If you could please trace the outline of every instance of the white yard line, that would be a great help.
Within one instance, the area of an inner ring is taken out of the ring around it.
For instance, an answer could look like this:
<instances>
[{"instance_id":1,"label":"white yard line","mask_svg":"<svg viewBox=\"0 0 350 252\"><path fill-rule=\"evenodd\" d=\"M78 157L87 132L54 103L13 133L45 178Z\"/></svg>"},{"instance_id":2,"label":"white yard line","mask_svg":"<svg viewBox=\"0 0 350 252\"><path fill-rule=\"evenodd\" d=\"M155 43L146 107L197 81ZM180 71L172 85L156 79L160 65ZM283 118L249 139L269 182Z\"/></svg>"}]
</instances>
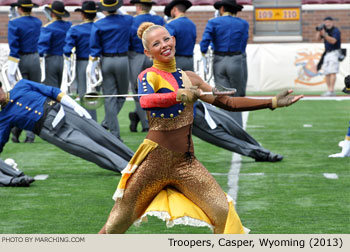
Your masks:
<instances>
[{"instance_id":1,"label":"white yard line","mask_svg":"<svg viewBox=\"0 0 350 252\"><path fill-rule=\"evenodd\" d=\"M239 176L241 165L241 159L242 161L241 155L238 154L234 152L232 156L231 167L228 174L228 188L229 186L228 194L236 203L238 191L238 186ZM249 112L243 112L242 115L243 128L246 129L246 126L248 118Z\"/></svg>"}]
</instances>

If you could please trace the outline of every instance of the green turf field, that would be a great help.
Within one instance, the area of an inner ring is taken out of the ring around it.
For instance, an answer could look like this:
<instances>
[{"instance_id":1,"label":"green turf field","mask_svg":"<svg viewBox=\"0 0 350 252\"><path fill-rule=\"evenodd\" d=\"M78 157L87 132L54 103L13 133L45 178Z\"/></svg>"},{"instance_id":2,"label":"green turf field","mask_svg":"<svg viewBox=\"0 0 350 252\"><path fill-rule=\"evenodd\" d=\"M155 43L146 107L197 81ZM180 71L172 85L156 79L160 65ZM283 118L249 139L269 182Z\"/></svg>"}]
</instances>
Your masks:
<instances>
[{"instance_id":1,"label":"green turf field","mask_svg":"<svg viewBox=\"0 0 350 252\"><path fill-rule=\"evenodd\" d=\"M242 163L237 204L236 208L244 225L251 229L251 233L257 234L286 233L350 233L350 158L331 159L326 156L341 151L337 143L343 139L348 127L350 101L302 101L293 106L272 111L266 110L249 113L247 130L265 147L284 156L284 161L277 163L257 163L252 159L244 157ZM10 157L16 160L18 167L28 175L49 174L49 179L42 181L35 181L29 188L0 187L0 233L40 234L51 233L97 233L104 223L113 204L112 195L121 176L66 153L36 137L34 144L15 144L9 141L1 155L2 160ZM215 176L224 190L228 192L227 175L231 165L232 153L204 142L194 137L196 156L211 172L224 174ZM210 229L179 226L167 230L165 223L155 218L149 218L149 222L129 229L127 233L210 233ZM127 115L133 108L133 102L127 101L119 117L121 125L121 134L124 141L134 151L144 138L145 133L130 133L128 128L129 122ZM326 179L322 173L336 173L340 179ZM103 116L103 109L99 109L99 121ZM313 127L303 127L306 123Z\"/></svg>"}]
</instances>

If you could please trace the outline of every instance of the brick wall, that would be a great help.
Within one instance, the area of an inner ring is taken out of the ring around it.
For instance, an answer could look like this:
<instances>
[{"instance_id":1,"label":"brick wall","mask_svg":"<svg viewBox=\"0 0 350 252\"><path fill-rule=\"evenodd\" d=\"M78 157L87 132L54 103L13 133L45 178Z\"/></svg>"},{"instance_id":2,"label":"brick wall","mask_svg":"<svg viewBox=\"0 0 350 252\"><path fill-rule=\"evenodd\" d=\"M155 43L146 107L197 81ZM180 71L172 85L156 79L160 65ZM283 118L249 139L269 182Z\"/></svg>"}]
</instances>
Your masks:
<instances>
[{"instance_id":1,"label":"brick wall","mask_svg":"<svg viewBox=\"0 0 350 252\"><path fill-rule=\"evenodd\" d=\"M324 17L331 16L335 18L335 25L341 30L342 34L342 43L350 43L350 10L307 10L302 12L302 30L303 42L316 42L314 37L315 35L315 26L319 25L322 21ZM206 24L208 20L213 17L213 11L193 12L189 11L187 14L188 17L194 21L197 26L197 42L199 42L201 38ZM0 12L0 43L7 43L7 34L8 12ZM249 43L254 43L252 42L253 34L253 11L245 11L243 12L239 12L238 16L246 20L250 23L249 39ZM73 23L77 23L81 22L79 13L71 13L71 16L68 20L72 21ZM34 12L33 16L36 16L41 19L44 24L47 22L44 14L38 12ZM161 15L164 13L157 13Z\"/></svg>"}]
</instances>

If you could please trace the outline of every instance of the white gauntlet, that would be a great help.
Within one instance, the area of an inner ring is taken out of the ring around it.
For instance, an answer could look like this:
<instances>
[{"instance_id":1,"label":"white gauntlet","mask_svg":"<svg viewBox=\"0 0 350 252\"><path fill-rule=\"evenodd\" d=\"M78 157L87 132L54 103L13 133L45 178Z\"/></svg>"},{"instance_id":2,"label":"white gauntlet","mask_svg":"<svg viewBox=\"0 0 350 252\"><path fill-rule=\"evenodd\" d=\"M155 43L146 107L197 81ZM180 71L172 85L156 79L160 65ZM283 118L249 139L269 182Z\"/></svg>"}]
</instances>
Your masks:
<instances>
[{"instance_id":1,"label":"white gauntlet","mask_svg":"<svg viewBox=\"0 0 350 252\"><path fill-rule=\"evenodd\" d=\"M19 59L11 57L11 60L10 57L7 63L8 67L7 71L7 75L9 82L12 87L16 84L16 71L18 70L19 60Z\"/></svg>"},{"instance_id":2,"label":"white gauntlet","mask_svg":"<svg viewBox=\"0 0 350 252\"><path fill-rule=\"evenodd\" d=\"M81 106L68 95L64 95L61 100L61 104L62 104L72 109L81 117L86 117L87 119L91 119L91 115Z\"/></svg>"},{"instance_id":3,"label":"white gauntlet","mask_svg":"<svg viewBox=\"0 0 350 252\"><path fill-rule=\"evenodd\" d=\"M97 82L96 71L95 72L98 62L99 58L94 58L90 56L86 70L88 78L90 78L90 79L92 83L96 83Z\"/></svg>"}]
</instances>

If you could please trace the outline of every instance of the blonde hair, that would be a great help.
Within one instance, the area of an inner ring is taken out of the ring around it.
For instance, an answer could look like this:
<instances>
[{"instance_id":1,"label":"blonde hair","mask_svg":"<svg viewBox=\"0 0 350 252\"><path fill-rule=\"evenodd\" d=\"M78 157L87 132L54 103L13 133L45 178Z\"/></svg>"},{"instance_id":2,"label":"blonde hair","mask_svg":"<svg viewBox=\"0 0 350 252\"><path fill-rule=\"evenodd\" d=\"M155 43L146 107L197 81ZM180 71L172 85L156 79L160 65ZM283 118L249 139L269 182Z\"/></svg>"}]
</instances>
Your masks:
<instances>
[{"instance_id":1,"label":"blonde hair","mask_svg":"<svg viewBox=\"0 0 350 252\"><path fill-rule=\"evenodd\" d=\"M161 28L165 29L163 26L157 25L151 22L143 22L139 27L137 31L137 35L142 41L143 47L148 50L147 41L147 35L152 31Z\"/></svg>"}]
</instances>

